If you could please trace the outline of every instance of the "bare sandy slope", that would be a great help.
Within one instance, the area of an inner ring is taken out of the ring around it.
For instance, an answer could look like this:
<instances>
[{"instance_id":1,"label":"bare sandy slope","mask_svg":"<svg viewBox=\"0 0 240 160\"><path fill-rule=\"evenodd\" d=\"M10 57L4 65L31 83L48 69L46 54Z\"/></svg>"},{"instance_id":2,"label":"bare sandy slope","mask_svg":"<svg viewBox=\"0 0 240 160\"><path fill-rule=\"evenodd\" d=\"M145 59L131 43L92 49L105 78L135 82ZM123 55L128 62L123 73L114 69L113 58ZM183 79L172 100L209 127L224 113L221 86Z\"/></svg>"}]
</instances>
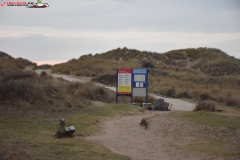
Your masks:
<instances>
[{"instance_id":1,"label":"bare sandy slope","mask_svg":"<svg viewBox=\"0 0 240 160\"><path fill-rule=\"evenodd\" d=\"M174 138L174 134L176 135L179 133L175 132L172 137L164 136L164 132L160 130L156 130L155 126L162 122L152 123L153 120L149 119L149 125L147 130L145 127L141 127L140 124L142 118L154 116L161 116L165 117L169 112L146 111L144 114L124 117L119 117L109 121L105 122L103 128L103 132L102 134L91 137L86 138L90 140L96 141L104 145L114 152L123 155L127 155L133 160L156 160L165 159L163 160L171 159L175 160L176 159L194 159L192 160L201 159L206 159L211 158L206 155L202 154L198 154L188 153L183 149L179 146L174 145L176 140Z\"/></svg>"},{"instance_id":2,"label":"bare sandy slope","mask_svg":"<svg viewBox=\"0 0 240 160\"><path fill-rule=\"evenodd\" d=\"M171 117L168 116L170 112L145 111L145 113L140 115L135 115L122 117L118 117L109 121L106 121L103 125L103 132L99 135L86 138L90 140L96 141L104 145L114 152L119 154L128 156L134 160L159 160L161 159L166 160L171 159L169 160L186 159L190 160L203 159L216 159L220 160L225 159L240 159L240 155L236 155L225 157L218 155L211 155L202 152L198 152L188 148L188 144L195 143L203 142L207 144L208 141L216 138L217 134L223 132L230 132L225 128L214 128L202 125L198 125ZM232 136L232 139L225 139L227 145L229 140L234 143L236 152L238 152L236 147L239 142L240 144L240 138L235 138L239 136ZM141 119L147 117L151 117L147 119L149 124L147 129L144 127L140 126ZM179 114L183 113L180 111L170 111ZM230 148L230 146L226 148Z\"/></svg>"}]
</instances>

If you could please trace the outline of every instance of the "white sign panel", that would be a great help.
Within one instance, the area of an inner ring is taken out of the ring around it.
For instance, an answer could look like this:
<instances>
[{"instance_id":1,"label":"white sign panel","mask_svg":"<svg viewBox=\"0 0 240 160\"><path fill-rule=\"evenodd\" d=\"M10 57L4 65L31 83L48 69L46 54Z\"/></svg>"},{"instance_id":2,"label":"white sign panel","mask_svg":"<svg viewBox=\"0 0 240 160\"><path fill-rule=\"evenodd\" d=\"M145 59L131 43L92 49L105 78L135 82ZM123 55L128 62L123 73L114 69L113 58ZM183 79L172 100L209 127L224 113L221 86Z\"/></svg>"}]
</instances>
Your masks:
<instances>
[{"instance_id":1,"label":"white sign panel","mask_svg":"<svg viewBox=\"0 0 240 160\"><path fill-rule=\"evenodd\" d=\"M146 88L133 88L133 94L134 98L136 96L146 96Z\"/></svg>"},{"instance_id":2,"label":"white sign panel","mask_svg":"<svg viewBox=\"0 0 240 160\"><path fill-rule=\"evenodd\" d=\"M127 73L119 73L118 76L118 86L131 86L131 74Z\"/></svg>"},{"instance_id":3,"label":"white sign panel","mask_svg":"<svg viewBox=\"0 0 240 160\"><path fill-rule=\"evenodd\" d=\"M135 83L136 81L140 81L145 82L145 75L134 75L134 79Z\"/></svg>"}]
</instances>

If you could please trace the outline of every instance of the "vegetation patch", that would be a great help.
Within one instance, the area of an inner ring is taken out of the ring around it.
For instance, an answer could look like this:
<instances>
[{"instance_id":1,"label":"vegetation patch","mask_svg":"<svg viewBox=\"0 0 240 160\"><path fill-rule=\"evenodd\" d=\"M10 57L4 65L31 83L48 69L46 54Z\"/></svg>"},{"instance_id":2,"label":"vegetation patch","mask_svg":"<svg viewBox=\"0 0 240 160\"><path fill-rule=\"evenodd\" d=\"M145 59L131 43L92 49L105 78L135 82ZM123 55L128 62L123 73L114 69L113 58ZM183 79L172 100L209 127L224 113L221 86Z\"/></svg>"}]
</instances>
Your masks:
<instances>
[{"instance_id":1,"label":"vegetation patch","mask_svg":"<svg viewBox=\"0 0 240 160\"><path fill-rule=\"evenodd\" d=\"M96 82L104 84L109 85L115 86L116 84L116 74L106 74L99 76L92 79L93 82Z\"/></svg>"},{"instance_id":2,"label":"vegetation patch","mask_svg":"<svg viewBox=\"0 0 240 160\"><path fill-rule=\"evenodd\" d=\"M169 143L173 146L175 146L184 150L189 153L190 152L192 153L210 155L213 159L218 158L235 159L239 159L240 151L240 140L239 136L240 132L240 116L234 116L220 115L216 113L208 112L175 112L164 117L160 116L151 118L149 123L151 127L156 123L158 124L155 130L160 129L163 133L165 139L169 139ZM158 123L159 120L162 123ZM172 139L175 141L170 141Z\"/></svg>"},{"instance_id":3,"label":"vegetation patch","mask_svg":"<svg viewBox=\"0 0 240 160\"><path fill-rule=\"evenodd\" d=\"M227 106L240 107L239 94L240 96L240 79L239 75L240 60L230 56L218 49L210 48L190 48L170 51L162 54L148 51L141 51L124 47L125 48L118 48L104 53L92 55L92 54L82 56L78 59L73 59L66 63L53 66L51 70L57 73L67 74L81 76L93 76L93 81L109 85L115 85L115 76L117 68L148 68L149 74L149 92L151 92L171 97L180 98L190 98L195 101L201 99L212 100L227 105Z\"/></svg>"},{"instance_id":4,"label":"vegetation patch","mask_svg":"<svg viewBox=\"0 0 240 160\"><path fill-rule=\"evenodd\" d=\"M134 114L140 113L140 107L117 104L106 104L102 107L88 106L75 110L74 113L64 111L52 112L45 114L44 110L40 110L43 114L32 113L35 117L29 117L29 115L13 114L7 113L7 116L5 113L10 111L1 111L0 127L5 129L0 134L0 147L1 159L20 156L24 159L70 159L68 158L77 159L129 159L128 157L115 154L105 147L97 143L85 140L83 137L95 134L100 131L100 123L117 115ZM71 137L67 137L59 139L54 136L58 129L59 118L65 117L66 126L73 125L75 126L76 130L75 136Z\"/></svg>"},{"instance_id":5,"label":"vegetation patch","mask_svg":"<svg viewBox=\"0 0 240 160\"><path fill-rule=\"evenodd\" d=\"M240 116L232 116L220 115L216 113L202 112L187 112L179 115L173 114L172 115L172 116L176 116L180 118L186 119L201 125L208 125L214 127L226 127L231 129L235 129L240 128Z\"/></svg>"}]
</instances>

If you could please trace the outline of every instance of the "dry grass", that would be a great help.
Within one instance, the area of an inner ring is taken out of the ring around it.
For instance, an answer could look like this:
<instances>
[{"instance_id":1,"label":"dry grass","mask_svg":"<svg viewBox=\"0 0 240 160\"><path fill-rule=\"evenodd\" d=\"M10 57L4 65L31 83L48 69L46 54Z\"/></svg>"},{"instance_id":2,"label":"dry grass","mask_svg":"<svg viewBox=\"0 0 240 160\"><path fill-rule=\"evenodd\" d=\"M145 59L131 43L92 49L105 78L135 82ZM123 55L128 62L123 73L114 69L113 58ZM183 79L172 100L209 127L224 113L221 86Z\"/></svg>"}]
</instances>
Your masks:
<instances>
[{"instance_id":1,"label":"dry grass","mask_svg":"<svg viewBox=\"0 0 240 160\"><path fill-rule=\"evenodd\" d=\"M41 73L39 78L35 73L31 72L25 72L18 70L8 69L6 70L1 70L0 73L1 77L0 78L0 102L6 105L11 105L22 107L29 107L34 106L35 109L38 106L44 106L50 110L56 111L59 110L65 110L69 108L74 108L81 107L88 100L101 101L109 103L114 102L115 99L114 94L107 90L102 87L96 86L92 83L87 83L83 84L79 83L70 83L56 79L52 79L52 77L45 72Z\"/></svg>"},{"instance_id":2,"label":"dry grass","mask_svg":"<svg viewBox=\"0 0 240 160\"><path fill-rule=\"evenodd\" d=\"M108 85L112 85L112 86L116 85L116 74L106 74L99 76L92 79L93 82L96 82Z\"/></svg>"},{"instance_id":3,"label":"dry grass","mask_svg":"<svg viewBox=\"0 0 240 160\"><path fill-rule=\"evenodd\" d=\"M0 64L1 62L0 66L2 69L9 68L11 68L15 70L17 69L20 70L24 69L27 66L36 66L36 63L31 62L25 59L21 58L13 59L13 58L11 59L3 59L1 60L0 58Z\"/></svg>"},{"instance_id":4,"label":"dry grass","mask_svg":"<svg viewBox=\"0 0 240 160\"><path fill-rule=\"evenodd\" d=\"M103 83L107 85L116 85L115 76L116 68L137 68L142 67L142 62L152 64L145 67L155 66L154 69L149 68L149 92L152 92L167 96L179 98L191 98L197 101L201 98L211 100L231 106L239 107L240 91L240 79L238 71L239 64L240 61L230 56L218 49L206 48L189 49L175 50L162 54L125 48L118 48L113 50L112 50L105 53L93 55L84 55L77 60L75 59L71 60L67 63L57 65L52 68L52 71L66 74L88 76L94 76L93 81ZM190 63L189 68L187 67L187 63ZM173 86L176 87L174 91L172 90ZM179 67L178 63L181 64Z\"/></svg>"},{"instance_id":5,"label":"dry grass","mask_svg":"<svg viewBox=\"0 0 240 160\"><path fill-rule=\"evenodd\" d=\"M239 144L240 140L239 136L240 132L240 126L239 119L240 121L239 113L237 116L233 116L219 115L219 113L209 112L174 112L166 116L161 115L152 117L149 121L150 127L148 128L152 129L156 136L161 136L162 138L168 145L175 146L176 151L182 150L191 155L192 154L196 153L198 158L203 159L239 159L240 155ZM206 157L203 155L207 155ZM174 150L174 148L171 149Z\"/></svg>"},{"instance_id":6,"label":"dry grass","mask_svg":"<svg viewBox=\"0 0 240 160\"><path fill-rule=\"evenodd\" d=\"M204 102L202 106L199 104L196 105L195 111L201 111L204 110L202 111L214 112L216 108L216 105L214 101L204 101Z\"/></svg>"},{"instance_id":7,"label":"dry grass","mask_svg":"<svg viewBox=\"0 0 240 160\"><path fill-rule=\"evenodd\" d=\"M23 160L32 159L86 159L93 160L97 159L102 160L106 159L123 160L129 160L130 158L112 152L104 146L98 143L86 140L84 136L92 135L98 133L100 129L99 123L105 120L113 117L117 115L134 114L139 113L139 107L126 105L112 104L105 104L101 107L93 106L90 104L77 109L70 113L71 109L65 110L61 110L57 112L50 112L47 110L42 110L36 109L31 112L27 109L22 108L18 108L18 113L16 114L14 110L7 110L10 108L0 111L0 127L5 129L0 132L0 159L25 159ZM76 129L76 134L72 137L67 137L59 139L55 137L58 126L58 121L61 117L65 118L66 126L74 125ZM20 114L21 111L28 112L26 115Z\"/></svg>"},{"instance_id":8,"label":"dry grass","mask_svg":"<svg viewBox=\"0 0 240 160\"><path fill-rule=\"evenodd\" d=\"M61 64L53 66L51 69L52 72L65 74L69 75L84 76L92 77L101 76L105 74L112 74L116 73L116 69L119 68L139 68L140 65L133 63L128 63L120 61L112 61L101 59L92 59L94 58L86 59L82 60L81 58L77 60L71 60L66 63Z\"/></svg>"},{"instance_id":9,"label":"dry grass","mask_svg":"<svg viewBox=\"0 0 240 160\"><path fill-rule=\"evenodd\" d=\"M14 59L5 60L0 65L0 127L4 128L0 133L0 159L12 160L19 159L82 159L124 159L128 160L130 158L112 153L109 149L97 143L88 141L77 135L88 135L93 134L99 131L97 124L103 120L119 114L133 114L139 111L138 107L123 105L109 105L105 103L101 107L91 106L91 101L98 101L110 103L115 100L114 94L110 91L106 90L102 87L96 86L92 83L71 83L58 79L54 79L44 71L38 76L33 72L22 71L28 63L22 61L21 63ZM66 125L74 125L77 131L76 137L58 139L54 137L57 130L58 119L63 117L66 118Z\"/></svg>"},{"instance_id":10,"label":"dry grass","mask_svg":"<svg viewBox=\"0 0 240 160\"><path fill-rule=\"evenodd\" d=\"M191 98L197 101L201 98L202 99L211 100L231 106L240 107L239 103L240 95L240 77L238 76L211 77L200 74L202 73L194 74L188 73L184 71L179 70L177 74L173 68L168 68L164 71L170 75L168 76L160 76L150 75L149 80L149 91L152 92L167 96L181 98ZM174 85L175 93L174 95L173 89L172 89Z\"/></svg>"}]
</instances>

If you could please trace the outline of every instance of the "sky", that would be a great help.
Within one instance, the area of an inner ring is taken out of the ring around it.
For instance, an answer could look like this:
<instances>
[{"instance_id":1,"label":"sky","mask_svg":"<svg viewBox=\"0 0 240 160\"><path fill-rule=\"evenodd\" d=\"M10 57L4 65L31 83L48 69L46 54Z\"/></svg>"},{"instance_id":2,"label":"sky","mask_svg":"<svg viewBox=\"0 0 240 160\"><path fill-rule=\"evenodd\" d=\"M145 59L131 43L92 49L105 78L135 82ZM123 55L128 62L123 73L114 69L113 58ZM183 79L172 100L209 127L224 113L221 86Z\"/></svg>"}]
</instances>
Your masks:
<instances>
[{"instance_id":1,"label":"sky","mask_svg":"<svg viewBox=\"0 0 240 160\"><path fill-rule=\"evenodd\" d=\"M220 49L226 53L240 59L240 0L130 0L71 0L67 1L59 0L42 0L42 3L49 3L49 8L27 8L23 6L0 6L0 50L7 53L15 58L20 57L30 60L39 64L54 64L64 62L74 58L78 58L82 55L92 53L92 54L101 53L114 49L126 47L133 49L162 53L176 49L206 47ZM5 2L17 2L13 1L0 0L1 4ZM26 2L23 0L17 0L20 2Z\"/></svg>"}]
</instances>

